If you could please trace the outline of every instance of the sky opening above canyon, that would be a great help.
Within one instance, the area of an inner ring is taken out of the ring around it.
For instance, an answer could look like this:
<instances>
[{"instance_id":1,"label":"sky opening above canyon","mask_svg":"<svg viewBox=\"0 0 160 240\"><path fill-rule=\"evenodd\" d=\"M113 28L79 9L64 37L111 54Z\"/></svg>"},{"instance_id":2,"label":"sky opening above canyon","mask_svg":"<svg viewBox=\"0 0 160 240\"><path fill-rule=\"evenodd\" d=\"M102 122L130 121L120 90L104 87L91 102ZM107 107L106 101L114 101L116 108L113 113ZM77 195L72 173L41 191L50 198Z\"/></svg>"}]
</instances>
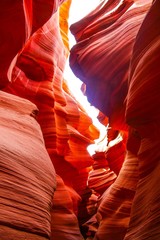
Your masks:
<instances>
[{"instance_id":1,"label":"sky opening above canyon","mask_svg":"<svg viewBox=\"0 0 160 240\"><path fill-rule=\"evenodd\" d=\"M92 106L90 104L87 99L80 90L82 83L73 73L69 65L69 61L67 61L66 67L65 69L64 76L68 83L70 89L72 93L80 104L82 105L88 114L92 119L94 124L100 131L100 139L104 138L104 136L106 132L106 128L97 120L98 110ZM99 0L72 0L72 3L70 8L69 17L69 26L74 23L78 21L84 17L90 12L96 8L97 6L101 1ZM69 43L71 49L73 47L76 42L73 35L72 35L69 30ZM94 153L95 146L90 146L88 149L91 155Z\"/></svg>"},{"instance_id":2,"label":"sky opening above canyon","mask_svg":"<svg viewBox=\"0 0 160 240\"><path fill-rule=\"evenodd\" d=\"M64 76L67 81L71 91L77 100L83 105L85 109L88 107L90 107L90 109L89 113L91 116L93 118L97 116L98 112L94 107L91 107L87 100L87 99L82 93L80 89L81 87L82 82L76 77L70 68L69 63L69 61L67 61L66 67L65 69ZM72 0L72 1L69 14L69 26L83 18L85 16L94 9L96 8L96 7L100 2L100 0ZM69 45L71 49L76 43L75 39L74 37L69 30Z\"/></svg>"}]
</instances>

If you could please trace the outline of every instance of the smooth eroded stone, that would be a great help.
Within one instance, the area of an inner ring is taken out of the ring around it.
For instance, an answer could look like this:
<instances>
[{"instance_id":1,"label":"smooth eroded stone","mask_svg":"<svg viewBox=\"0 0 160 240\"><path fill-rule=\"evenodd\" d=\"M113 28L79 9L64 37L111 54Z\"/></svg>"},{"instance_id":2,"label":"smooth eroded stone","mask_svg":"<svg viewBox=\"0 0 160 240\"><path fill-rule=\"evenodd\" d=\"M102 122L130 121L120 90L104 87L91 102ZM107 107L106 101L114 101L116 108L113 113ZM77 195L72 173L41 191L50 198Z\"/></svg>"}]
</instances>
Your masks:
<instances>
[{"instance_id":1,"label":"smooth eroded stone","mask_svg":"<svg viewBox=\"0 0 160 240\"><path fill-rule=\"evenodd\" d=\"M139 181L137 187L135 196L132 207L129 228L126 235L125 240L138 240L142 239L147 240L149 239L154 240L158 240L160 237L160 193L159 176L160 166L159 162L160 156L160 152L159 148L160 144L160 107L159 109L160 101L159 95L160 83L160 42L159 38L160 34L160 30L159 26L160 22L160 16L159 11L160 5L160 1L153 1L152 6L146 16L137 35L137 38L134 46L130 72L130 85L127 100L126 117L127 123L133 127L136 134L139 139L140 145L138 153L139 169Z\"/></svg>"},{"instance_id":2,"label":"smooth eroded stone","mask_svg":"<svg viewBox=\"0 0 160 240\"><path fill-rule=\"evenodd\" d=\"M99 226L97 230L95 239L103 240L106 239L114 239L123 240L129 225L131 208L137 185L138 179L138 161L136 156L130 152L128 152L125 159L124 163L118 176L114 183L106 190L99 201L99 205L96 216Z\"/></svg>"},{"instance_id":3,"label":"smooth eroded stone","mask_svg":"<svg viewBox=\"0 0 160 240\"><path fill-rule=\"evenodd\" d=\"M64 240L83 240L83 238L81 234L79 229L78 220L74 212L73 211L73 204L71 196L61 177L57 175L57 187L53 200L53 206L51 215L52 217L52 222L51 226L52 230L52 234L51 239Z\"/></svg>"},{"instance_id":4,"label":"smooth eroded stone","mask_svg":"<svg viewBox=\"0 0 160 240\"><path fill-rule=\"evenodd\" d=\"M41 129L35 118L38 111L37 107L27 100L4 92L0 92L0 170L1 168L0 175L1 180L0 185L1 190L0 193L1 198L0 213L0 234L2 240L15 239L33 239L33 233L35 236L35 240L48 239L51 232L50 226L51 222L51 212L52 200L56 184L55 170L45 147Z\"/></svg>"},{"instance_id":5,"label":"smooth eroded stone","mask_svg":"<svg viewBox=\"0 0 160 240\"><path fill-rule=\"evenodd\" d=\"M115 129L124 130L128 128L125 122L125 100L128 89L128 80L130 61L135 40L139 29L143 21L150 6L150 2L146 1L140 4L125 0L127 1L112 1L115 3L108 6L110 1L105 1L102 6L96 9L93 15L91 14L87 17L72 25L71 28L73 35L77 36L77 42L71 50L70 59L70 66L76 76L82 80L86 85L86 94L89 101L92 105L96 107L108 117L110 125ZM93 17L93 23L91 20Z\"/></svg>"}]
</instances>

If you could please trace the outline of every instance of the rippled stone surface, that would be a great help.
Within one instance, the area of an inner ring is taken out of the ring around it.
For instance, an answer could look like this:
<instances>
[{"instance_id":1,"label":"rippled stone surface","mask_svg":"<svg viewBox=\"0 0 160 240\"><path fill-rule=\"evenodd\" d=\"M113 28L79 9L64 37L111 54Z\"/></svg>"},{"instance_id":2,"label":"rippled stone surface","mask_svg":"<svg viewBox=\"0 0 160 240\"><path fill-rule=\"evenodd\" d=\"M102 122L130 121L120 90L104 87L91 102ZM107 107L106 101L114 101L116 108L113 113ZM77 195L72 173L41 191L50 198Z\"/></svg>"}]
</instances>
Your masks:
<instances>
[{"instance_id":1,"label":"rippled stone surface","mask_svg":"<svg viewBox=\"0 0 160 240\"><path fill-rule=\"evenodd\" d=\"M2 240L25 239L43 240L51 238L59 240L83 239L140 240L158 240L160 236L159 227L159 136L159 119L160 115L159 106L159 63L160 54L159 27L160 23L159 12L160 5L159 1L126 0L122 1L118 0L101 1L96 9L70 28L76 39L77 43L71 50L70 65L73 71L83 82L82 90L92 104L100 110L98 118L106 126L112 127L122 137L116 142L110 140L111 136L108 130L107 134L108 142L104 151L100 151L91 157L86 148L99 137L99 131L94 125L87 113L71 93L63 74L67 58L70 53L68 38L68 20L71 1L35 1L13 1L0 2L1 39L0 54L0 87L3 91L0 94L1 103L0 107L1 121L0 143L2 186L2 204L0 233Z\"/></svg>"},{"instance_id":2,"label":"rippled stone surface","mask_svg":"<svg viewBox=\"0 0 160 240\"><path fill-rule=\"evenodd\" d=\"M139 167L139 181L137 187L136 193L132 208L130 225L125 240L154 239L159 239L160 235L159 202L160 189L158 184L159 180L159 162L160 156L159 145L160 141L159 138L160 128L159 123L160 117L159 102L160 104L159 91L160 82L159 84L160 70L159 66L160 54L160 39L159 41L160 31L159 27L160 21L160 17L159 13L160 1L154 1L153 5L147 15L138 33L133 52L133 55L131 63L130 86L127 99L126 118L128 123L137 131L137 135L141 138L139 152L138 151Z\"/></svg>"},{"instance_id":3,"label":"rippled stone surface","mask_svg":"<svg viewBox=\"0 0 160 240\"><path fill-rule=\"evenodd\" d=\"M9 39L7 39L13 51L8 51L6 45L5 51L8 52L6 60L0 62L6 64L6 68L2 68L3 75L1 80L3 91L10 93L11 99L16 95L27 99L36 105L39 112L37 118L39 124L42 132L46 149L51 159L57 174L59 174L64 184L64 188L67 195L70 200L70 211L74 213L74 218L71 217L70 223L76 226L75 231L68 233L68 238L75 238L79 235L81 237L77 219L78 209L78 204L81 199L81 195L87 186L88 173L93 161L87 150L87 146L95 140L99 135L99 130L93 125L92 121L88 115L72 95L69 90L66 82L63 78L63 73L69 51L68 44L68 24L67 26L69 8L71 1L55 1L42 1L39 5L33 1L24 1L23 4L19 1L11 5L10 14L17 10L17 16L19 23L15 32L14 31L12 21L2 14L6 22L10 27L13 33L13 38L18 36L20 40L16 48ZM54 224L58 228L53 235L55 239L60 229L66 228L61 221L61 226ZM53 206L58 209L53 211L59 211L59 205L63 209L63 201ZM58 198L63 199L63 192L57 188ZM2 5L7 8L8 4L3 2ZM51 209L48 209L49 216ZM18 15L19 11L21 15ZM6 79L3 77L5 75Z\"/></svg>"},{"instance_id":4,"label":"rippled stone surface","mask_svg":"<svg viewBox=\"0 0 160 240\"><path fill-rule=\"evenodd\" d=\"M36 240L46 239L50 236L51 232L50 224L51 220L51 216L50 212L54 191L56 187L56 177L54 168L45 147L45 145L40 127L35 118L34 118L38 110L36 106L27 100L0 91L0 117L1 121L0 128L0 169L1 187L0 195L1 199L0 212L1 210L0 219L0 233L1 239L34 239L34 235Z\"/></svg>"},{"instance_id":5,"label":"rippled stone surface","mask_svg":"<svg viewBox=\"0 0 160 240\"><path fill-rule=\"evenodd\" d=\"M70 27L77 40L77 44L71 49L70 61L70 65L75 75L81 79L86 85L86 94L90 102L102 112L109 117L110 125L116 129L126 129L127 127L125 123L125 100L128 88L128 78L130 61L133 47L136 36L142 22L150 5L151 4L146 1L140 4L133 1L124 1L103 1L97 9L81 20Z\"/></svg>"}]
</instances>

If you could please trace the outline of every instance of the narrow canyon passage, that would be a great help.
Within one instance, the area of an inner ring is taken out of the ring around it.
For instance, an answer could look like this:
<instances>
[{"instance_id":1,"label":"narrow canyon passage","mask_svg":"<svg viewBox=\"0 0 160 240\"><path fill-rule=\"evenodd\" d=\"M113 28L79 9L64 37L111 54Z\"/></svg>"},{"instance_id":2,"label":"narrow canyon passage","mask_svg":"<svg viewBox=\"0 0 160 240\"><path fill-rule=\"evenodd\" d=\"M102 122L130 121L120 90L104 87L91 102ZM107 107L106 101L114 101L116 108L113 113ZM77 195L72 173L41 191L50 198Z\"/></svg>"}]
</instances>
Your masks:
<instances>
[{"instance_id":1,"label":"narrow canyon passage","mask_svg":"<svg viewBox=\"0 0 160 240\"><path fill-rule=\"evenodd\" d=\"M144 0L34 0L1 0L0 5L0 28L1 32L0 41L0 183L0 240L136 240L160 240L160 216L159 161L160 157L159 144L160 101L159 94L160 84L159 80L160 76L160 1Z\"/></svg>"}]
</instances>

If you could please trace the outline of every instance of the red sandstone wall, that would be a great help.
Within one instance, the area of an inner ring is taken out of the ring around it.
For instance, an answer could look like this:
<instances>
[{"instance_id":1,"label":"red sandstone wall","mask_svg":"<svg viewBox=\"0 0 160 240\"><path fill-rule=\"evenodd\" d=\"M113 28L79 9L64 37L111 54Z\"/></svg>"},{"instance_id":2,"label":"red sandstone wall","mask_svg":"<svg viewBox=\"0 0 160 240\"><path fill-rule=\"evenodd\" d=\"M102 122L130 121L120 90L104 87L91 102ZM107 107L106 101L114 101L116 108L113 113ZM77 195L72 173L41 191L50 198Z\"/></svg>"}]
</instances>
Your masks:
<instances>
[{"instance_id":1,"label":"red sandstone wall","mask_svg":"<svg viewBox=\"0 0 160 240\"><path fill-rule=\"evenodd\" d=\"M0 120L0 150L1 200L0 235L2 240L19 239L43 239L72 240L85 239L138 240L143 239L158 240L160 236L159 227L159 116L159 27L160 23L159 12L159 1L148 1L116 0L102 1L97 8L70 28L77 41L76 45L71 49L70 60L70 65L73 71L86 85L85 93L91 103L101 111L99 117L105 125L109 124L119 135L111 136L108 129L108 142L105 151L97 150L92 158L87 151L87 147L99 137L99 132L88 115L71 94L63 77L63 73L66 61L69 55L68 34L68 18L71 1L48 0L44 1L24 0L18 1L0 1L1 40L0 53Z\"/></svg>"}]
</instances>

